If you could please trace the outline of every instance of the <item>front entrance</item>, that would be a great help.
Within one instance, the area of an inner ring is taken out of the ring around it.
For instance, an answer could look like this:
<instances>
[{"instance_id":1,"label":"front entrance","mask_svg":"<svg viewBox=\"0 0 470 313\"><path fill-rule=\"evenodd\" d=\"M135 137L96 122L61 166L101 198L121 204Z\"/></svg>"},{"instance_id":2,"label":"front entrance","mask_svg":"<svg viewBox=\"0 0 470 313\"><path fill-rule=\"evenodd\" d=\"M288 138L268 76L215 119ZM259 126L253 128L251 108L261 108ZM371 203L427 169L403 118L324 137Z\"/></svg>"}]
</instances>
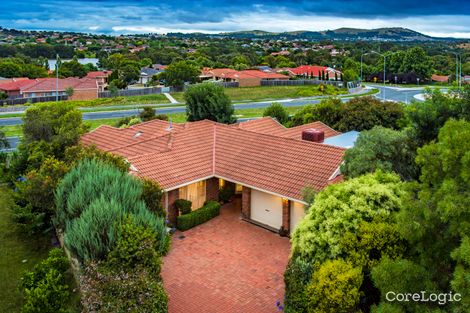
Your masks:
<instances>
[{"instance_id":1,"label":"front entrance","mask_svg":"<svg viewBox=\"0 0 470 313\"><path fill-rule=\"evenodd\" d=\"M192 202L192 210L195 210L201 208L206 200L206 180L198 182L179 188L179 199L183 199L188 200Z\"/></svg>"}]
</instances>

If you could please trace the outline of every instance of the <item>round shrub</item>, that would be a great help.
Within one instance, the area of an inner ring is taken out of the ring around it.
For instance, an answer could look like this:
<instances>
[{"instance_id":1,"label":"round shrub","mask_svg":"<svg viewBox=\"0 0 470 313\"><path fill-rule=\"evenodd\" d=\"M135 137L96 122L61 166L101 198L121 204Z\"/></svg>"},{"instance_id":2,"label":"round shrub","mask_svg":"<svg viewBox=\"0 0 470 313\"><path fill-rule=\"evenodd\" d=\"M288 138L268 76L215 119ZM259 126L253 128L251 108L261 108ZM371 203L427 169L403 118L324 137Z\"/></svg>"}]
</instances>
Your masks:
<instances>
[{"instance_id":1,"label":"round shrub","mask_svg":"<svg viewBox=\"0 0 470 313\"><path fill-rule=\"evenodd\" d=\"M289 115L286 109L282 104L274 102L270 106L266 107L263 113L263 117L269 116L275 118L279 123L283 124L287 122L289 118Z\"/></svg>"},{"instance_id":2,"label":"round shrub","mask_svg":"<svg viewBox=\"0 0 470 313\"><path fill-rule=\"evenodd\" d=\"M182 215L188 214L191 213L192 202L188 200L182 199L177 199L174 204L176 208L180 213Z\"/></svg>"}]
</instances>

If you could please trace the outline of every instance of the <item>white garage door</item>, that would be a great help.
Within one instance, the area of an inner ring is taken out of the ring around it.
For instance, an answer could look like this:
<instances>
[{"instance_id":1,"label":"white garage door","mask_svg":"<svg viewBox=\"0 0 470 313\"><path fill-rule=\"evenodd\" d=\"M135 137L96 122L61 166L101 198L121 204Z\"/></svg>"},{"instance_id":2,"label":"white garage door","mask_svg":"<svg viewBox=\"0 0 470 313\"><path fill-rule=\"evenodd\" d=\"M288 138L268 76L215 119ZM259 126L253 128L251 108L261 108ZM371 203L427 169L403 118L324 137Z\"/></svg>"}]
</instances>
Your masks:
<instances>
[{"instance_id":1,"label":"white garage door","mask_svg":"<svg viewBox=\"0 0 470 313\"><path fill-rule=\"evenodd\" d=\"M291 202L290 223L290 228L291 234L294 230L294 229L299 222L303 219L305 215L305 211L304 206L303 204L298 202L293 201Z\"/></svg>"},{"instance_id":2,"label":"white garage door","mask_svg":"<svg viewBox=\"0 0 470 313\"><path fill-rule=\"evenodd\" d=\"M282 198L263 192L252 189L251 194L251 219L253 220L272 227L277 230L281 228L282 224Z\"/></svg>"}]
</instances>

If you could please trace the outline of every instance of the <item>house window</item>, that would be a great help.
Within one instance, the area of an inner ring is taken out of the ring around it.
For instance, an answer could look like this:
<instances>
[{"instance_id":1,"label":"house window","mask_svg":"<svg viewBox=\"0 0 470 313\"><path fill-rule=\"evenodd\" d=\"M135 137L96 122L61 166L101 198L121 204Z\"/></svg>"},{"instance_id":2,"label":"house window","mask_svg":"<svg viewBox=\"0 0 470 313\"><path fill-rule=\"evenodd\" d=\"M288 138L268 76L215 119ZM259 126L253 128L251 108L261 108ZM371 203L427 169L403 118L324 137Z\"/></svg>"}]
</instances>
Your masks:
<instances>
[{"instance_id":1,"label":"house window","mask_svg":"<svg viewBox=\"0 0 470 313\"><path fill-rule=\"evenodd\" d=\"M206 199L206 181L201 181L179 188L179 198L182 199L188 200L192 202L192 209L194 210L198 209L203 206L204 203Z\"/></svg>"},{"instance_id":2,"label":"house window","mask_svg":"<svg viewBox=\"0 0 470 313\"><path fill-rule=\"evenodd\" d=\"M225 185L225 180L221 179L219 179L219 189L222 189Z\"/></svg>"}]
</instances>

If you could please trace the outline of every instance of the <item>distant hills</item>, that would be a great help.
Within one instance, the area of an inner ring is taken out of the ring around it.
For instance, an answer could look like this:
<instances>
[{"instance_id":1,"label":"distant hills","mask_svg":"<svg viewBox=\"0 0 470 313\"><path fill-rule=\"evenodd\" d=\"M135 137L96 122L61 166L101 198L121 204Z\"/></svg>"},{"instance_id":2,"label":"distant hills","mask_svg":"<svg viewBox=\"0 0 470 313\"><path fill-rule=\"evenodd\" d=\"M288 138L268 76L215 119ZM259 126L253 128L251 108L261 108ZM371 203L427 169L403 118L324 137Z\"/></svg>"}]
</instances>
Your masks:
<instances>
[{"instance_id":1,"label":"distant hills","mask_svg":"<svg viewBox=\"0 0 470 313\"><path fill-rule=\"evenodd\" d=\"M270 32L259 30L246 31L228 32L216 34L190 33L192 34L174 33L169 33L168 36L181 37L207 37L249 39L270 39L275 40L279 39L286 40L302 40L317 41L322 40L345 41L411 41L453 41L459 39L453 38L445 38L433 37L405 28L395 27L393 28L363 29L349 28L340 28L335 30L317 31L309 31L305 30L286 32Z\"/></svg>"}]
</instances>

